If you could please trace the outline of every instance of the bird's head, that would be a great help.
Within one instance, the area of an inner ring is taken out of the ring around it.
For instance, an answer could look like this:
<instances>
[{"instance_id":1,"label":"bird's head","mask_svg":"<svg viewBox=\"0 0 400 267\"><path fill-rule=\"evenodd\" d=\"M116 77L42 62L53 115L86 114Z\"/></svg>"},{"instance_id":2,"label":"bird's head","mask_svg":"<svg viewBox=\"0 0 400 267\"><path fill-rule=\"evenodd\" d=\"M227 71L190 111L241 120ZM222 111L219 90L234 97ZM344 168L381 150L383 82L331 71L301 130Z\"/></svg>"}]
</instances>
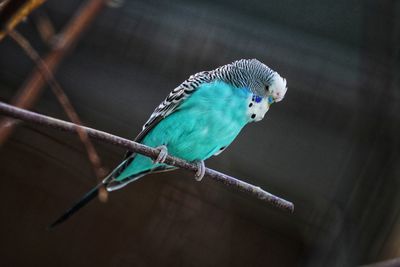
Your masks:
<instances>
[{"instance_id":1,"label":"bird's head","mask_svg":"<svg viewBox=\"0 0 400 267\"><path fill-rule=\"evenodd\" d=\"M274 72L274 73L271 80L270 81L267 85L266 92L267 90L267 96L271 99L270 102L280 102L284 98L287 91L287 84L286 79L282 78L277 72Z\"/></svg>"},{"instance_id":2,"label":"bird's head","mask_svg":"<svg viewBox=\"0 0 400 267\"><path fill-rule=\"evenodd\" d=\"M264 64L256 59L244 59L233 62L232 64L226 65L220 68L221 73L226 73L225 78L227 82L229 82L238 87L247 88L257 95L264 98L268 98L268 103L270 104L281 101L284 97L287 91L287 86L286 79L282 78L278 73L274 71Z\"/></svg>"}]
</instances>

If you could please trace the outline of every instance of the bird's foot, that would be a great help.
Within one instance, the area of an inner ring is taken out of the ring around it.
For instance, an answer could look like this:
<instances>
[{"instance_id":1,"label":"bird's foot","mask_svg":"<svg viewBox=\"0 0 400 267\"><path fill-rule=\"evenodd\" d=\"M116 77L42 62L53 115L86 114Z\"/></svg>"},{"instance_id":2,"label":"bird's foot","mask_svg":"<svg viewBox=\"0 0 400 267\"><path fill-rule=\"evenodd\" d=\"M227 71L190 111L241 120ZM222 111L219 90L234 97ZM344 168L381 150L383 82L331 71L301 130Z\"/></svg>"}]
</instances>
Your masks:
<instances>
[{"instance_id":1,"label":"bird's foot","mask_svg":"<svg viewBox=\"0 0 400 267\"><path fill-rule=\"evenodd\" d=\"M197 170L195 176L195 180L197 181L201 181L203 178L204 177L206 168L203 160L199 160L194 162L197 166Z\"/></svg>"},{"instance_id":2,"label":"bird's foot","mask_svg":"<svg viewBox=\"0 0 400 267\"><path fill-rule=\"evenodd\" d=\"M164 145L160 146L155 148L159 150L160 150L159 154L157 158L154 162L154 164L164 163L164 162L166 159L168 155L168 150L166 146Z\"/></svg>"}]
</instances>

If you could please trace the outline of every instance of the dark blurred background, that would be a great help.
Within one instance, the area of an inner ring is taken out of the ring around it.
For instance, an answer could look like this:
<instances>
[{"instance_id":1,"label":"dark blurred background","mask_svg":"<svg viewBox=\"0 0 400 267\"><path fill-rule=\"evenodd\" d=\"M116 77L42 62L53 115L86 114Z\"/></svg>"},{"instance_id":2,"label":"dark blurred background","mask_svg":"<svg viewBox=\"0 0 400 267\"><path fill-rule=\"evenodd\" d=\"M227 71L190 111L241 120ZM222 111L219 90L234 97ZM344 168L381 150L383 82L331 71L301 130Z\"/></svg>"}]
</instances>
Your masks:
<instances>
[{"instance_id":1,"label":"dark blurred background","mask_svg":"<svg viewBox=\"0 0 400 267\"><path fill-rule=\"evenodd\" d=\"M103 204L96 200L69 221L53 231L47 231L46 226L97 182L83 146L77 136L25 123L21 124L0 149L0 261L2 266L358 266L400 257L400 161L399 157L400 125L399 57L400 23L400 1L345 1L295 0L265 1L222 0L210 1L119 1L101 10L75 47L60 64L56 76L85 124L127 138L134 138L152 111L171 90L190 75L199 71L212 69L242 58L258 58L287 79L289 89L284 101L273 106L262 122L249 125L225 153L206 162L207 166L247 181L295 203L295 214L290 214L206 178L200 183L195 182L191 173L179 171L149 176L109 195L109 201ZM0 44L0 101L10 102L35 66L11 38L7 37ZM49 0L17 28L43 56L51 49L39 36L36 25L41 16L48 17L58 33L84 1ZM63 119L68 118L48 87L31 110ZM122 149L94 141L103 163L111 171L125 154Z\"/></svg>"}]
</instances>

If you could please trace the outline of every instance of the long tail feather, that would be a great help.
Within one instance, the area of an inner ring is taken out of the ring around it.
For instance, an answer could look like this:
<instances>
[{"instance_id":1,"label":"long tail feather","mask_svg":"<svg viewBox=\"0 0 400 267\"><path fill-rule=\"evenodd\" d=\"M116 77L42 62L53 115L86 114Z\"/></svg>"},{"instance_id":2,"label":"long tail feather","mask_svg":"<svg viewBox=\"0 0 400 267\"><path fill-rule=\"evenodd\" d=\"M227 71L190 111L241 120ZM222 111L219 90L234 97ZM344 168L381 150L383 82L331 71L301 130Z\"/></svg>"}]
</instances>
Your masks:
<instances>
[{"instance_id":1,"label":"long tail feather","mask_svg":"<svg viewBox=\"0 0 400 267\"><path fill-rule=\"evenodd\" d=\"M115 168L104 180L88 192L77 202L69 209L57 219L47 227L50 231L52 229L56 226L64 222L83 207L86 205L99 194L99 189L103 186L107 188L109 184L113 179L116 176L120 173L122 169L126 167L126 161L128 160L124 160L120 165Z\"/></svg>"},{"instance_id":2,"label":"long tail feather","mask_svg":"<svg viewBox=\"0 0 400 267\"><path fill-rule=\"evenodd\" d=\"M119 189L123 187L129 183L135 181L149 173L153 173L176 169L173 167L161 166L155 169L146 171L127 177L123 181L119 181L115 179L131 162L134 155L125 160L106 177L102 182L97 185L87 193L77 202L69 209L51 224L48 227L49 230L64 222L68 219L74 214L86 205L99 194L99 189L104 186L106 190L110 192Z\"/></svg>"},{"instance_id":3,"label":"long tail feather","mask_svg":"<svg viewBox=\"0 0 400 267\"><path fill-rule=\"evenodd\" d=\"M56 220L48 226L48 229L52 229L56 226L64 222L65 221L78 211L87 204L94 198L98 195L99 191L100 188L105 185L103 182L97 185L91 190L88 192L77 202L69 209Z\"/></svg>"}]
</instances>

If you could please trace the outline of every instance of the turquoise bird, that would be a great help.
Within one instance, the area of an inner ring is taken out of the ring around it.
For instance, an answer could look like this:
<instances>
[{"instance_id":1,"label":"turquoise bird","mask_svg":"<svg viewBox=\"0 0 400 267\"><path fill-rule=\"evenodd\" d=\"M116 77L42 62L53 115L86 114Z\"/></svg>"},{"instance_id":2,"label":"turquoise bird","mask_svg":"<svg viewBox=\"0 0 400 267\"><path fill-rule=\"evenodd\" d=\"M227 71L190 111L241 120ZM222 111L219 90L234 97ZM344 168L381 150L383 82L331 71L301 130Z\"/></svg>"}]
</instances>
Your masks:
<instances>
[{"instance_id":1,"label":"turquoise bird","mask_svg":"<svg viewBox=\"0 0 400 267\"><path fill-rule=\"evenodd\" d=\"M49 226L52 227L64 221L86 204L98 194L99 189L103 186L109 191L117 190L134 181L150 173L172 170L176 168L163 163L168 154L196 163L199 167L195 177L199 182L203 177L205 172L204 160L210 157L218 155L228 147L237 136L245 125L251 122L261 121L273 103L281 101L287 92L286 80L277 73L256 59L247 60L243 59L220 67L211 71L203 71L191 76L171 92L167 97L154 111L135 140L135 141L160 150L160 154L155 161L145 156L132 152L128 152L123 162L108 175L105 179L58 219Z\"/></svg>"}]
</instances>

